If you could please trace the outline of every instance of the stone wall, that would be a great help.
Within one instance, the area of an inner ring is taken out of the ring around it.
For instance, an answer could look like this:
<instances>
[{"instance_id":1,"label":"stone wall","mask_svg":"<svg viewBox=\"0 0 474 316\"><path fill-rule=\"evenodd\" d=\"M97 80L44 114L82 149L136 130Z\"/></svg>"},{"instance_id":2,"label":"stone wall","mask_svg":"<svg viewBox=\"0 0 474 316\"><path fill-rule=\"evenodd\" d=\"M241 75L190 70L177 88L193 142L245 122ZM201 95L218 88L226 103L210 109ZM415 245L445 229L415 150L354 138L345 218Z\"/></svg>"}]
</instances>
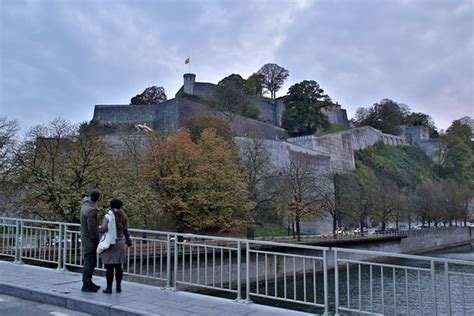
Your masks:
<instances>
[{"instance_id":1,"label":"stone wall","mask_svg":"<svg viewBox=\"0 0 474 316\"><path fill-rule=\"evenodd\" d=\"M382 133L381 131L370 127L360 127L344 131L317 137L311 135L292 138L288 138L288 141L296 145L321 152L324 152L331 157L331 168L340 172L348 172L355 169L354 151L363 149L372 146L377 142L381 141L389 145L400 145L405 144L405 140L401 137Z\"/></svg>"},{"instance_id":2,"label":"stone wall","mask_svg":"<svg viewBox=\"0 0 474 316\"><path fill-rule=\"evenodd\" d=\"M94 111L94 115L91 123L101 127L107 128L112 132L125 131L137 124L146 124L155 130L176 130L178 127L178 118L176 108L175 99L156 105L96 105Z\"/></svg>"}]
</instances>

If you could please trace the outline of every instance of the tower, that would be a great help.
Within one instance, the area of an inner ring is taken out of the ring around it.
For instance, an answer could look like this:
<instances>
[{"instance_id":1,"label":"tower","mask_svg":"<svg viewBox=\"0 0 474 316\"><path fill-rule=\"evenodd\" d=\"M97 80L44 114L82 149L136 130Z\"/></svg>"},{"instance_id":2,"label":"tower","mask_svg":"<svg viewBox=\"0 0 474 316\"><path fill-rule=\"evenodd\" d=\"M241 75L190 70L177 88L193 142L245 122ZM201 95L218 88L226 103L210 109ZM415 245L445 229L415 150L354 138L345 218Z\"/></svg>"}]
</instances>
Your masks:
<instances>
[{"instance_id":1,"label":"tower","mask_svg":"<svg viewBox=\"0 0 474 316\"><path fill-rule=\"evenodd\" d=\"M186 94L193 95L194 91L194 87L195 79L196 75L191 73L185 73L183 77L184 77L184 79L183 92Z\"/></svg>"}]
</instances>

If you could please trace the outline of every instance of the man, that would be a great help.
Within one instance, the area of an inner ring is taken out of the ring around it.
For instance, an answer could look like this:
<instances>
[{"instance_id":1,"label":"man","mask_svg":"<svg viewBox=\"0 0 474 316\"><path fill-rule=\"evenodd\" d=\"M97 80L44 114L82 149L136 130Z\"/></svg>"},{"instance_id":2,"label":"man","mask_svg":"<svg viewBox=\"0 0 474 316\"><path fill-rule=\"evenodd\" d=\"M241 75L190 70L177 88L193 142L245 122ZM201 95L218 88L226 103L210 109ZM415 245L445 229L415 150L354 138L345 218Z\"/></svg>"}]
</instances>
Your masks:
<instances>
[{"instance_id":1,"label":"man","mask_svg":"<svg viewBox=\"0 0 474 316\"><path fill-rule=\"evenodd\" d=\"M100 191L96 189L91 191L89 199L84 202L81 208L80 216L81 226L81 247L84 260L83 271L83 283L82 292L97 292L100 287L92 282L92 277L95 267L97 259L96 251L99 243L98 220L98 210L97 203L100 198Z\"/></svg>"}]
</instances>

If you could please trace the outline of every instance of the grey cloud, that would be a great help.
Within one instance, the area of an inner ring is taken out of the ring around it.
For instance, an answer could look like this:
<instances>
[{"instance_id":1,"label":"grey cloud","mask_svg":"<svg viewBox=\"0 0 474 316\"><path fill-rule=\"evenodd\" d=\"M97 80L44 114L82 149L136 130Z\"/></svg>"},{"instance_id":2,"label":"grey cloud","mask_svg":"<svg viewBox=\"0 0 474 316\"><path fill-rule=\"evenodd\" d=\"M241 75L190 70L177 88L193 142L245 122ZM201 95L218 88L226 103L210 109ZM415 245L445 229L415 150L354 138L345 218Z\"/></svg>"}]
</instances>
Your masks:
<instances>
[{"instance_id":1,"label":"grey cloud","mask_svg":"<svg viewBox=\"0 0 474 316\"><path fill-rule=\"evenodd\" d=\"M464 1L282 1L209 1L106 1L99 4L95 1L76 2L68 1L2 1L0 13L1 72L0 95L1 112L21 121L27 126L61 116L75 122L91 119L94 104L124 103L149 85L163 85L171 97L181 85L185 58L189 56L198 80L215 82L232 72L248 76L266 62L277 62L290 70L290 80L280 93L285 93L289 85L304 79L316 79L333 98L353 111L359 106L368 106L386 96L409 105L415 110L430 113L441 127L446 127L452 119L472 113L473 59L472 1ZM445 112L447 105L456 106L454 111Z\"/></svg>"}]
</instances>

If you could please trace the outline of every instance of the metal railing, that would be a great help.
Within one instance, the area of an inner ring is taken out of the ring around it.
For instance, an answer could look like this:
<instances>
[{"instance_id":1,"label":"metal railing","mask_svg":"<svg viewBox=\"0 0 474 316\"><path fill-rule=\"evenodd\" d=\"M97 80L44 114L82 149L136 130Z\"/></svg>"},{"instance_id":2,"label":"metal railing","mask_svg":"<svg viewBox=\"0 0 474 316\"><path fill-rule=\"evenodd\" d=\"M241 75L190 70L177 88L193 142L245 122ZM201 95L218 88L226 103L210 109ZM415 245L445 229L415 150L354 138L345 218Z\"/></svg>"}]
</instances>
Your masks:
<instances>
[{"instance_id":1,"label":"metal railing","mask_svg":"<svg viewBox=\"0 0 474 316\"><path fill-rule=\"evenodd\" d=\"M159 281L168 289L206 289L230 293L236 300L247 302L262 300L309 306L312 311L342 313L400 315L470 314L474 312L474 262L430 257L340 248L333 248L287 243L135 229L131 229L133 245L127 249L127 260L124 264L124 274ZM57 265L57 269L82 268L80 224L0 217L0 255L12 258L18 263L28 260ZM98 269L104 269L98 258Z\"/></svg>"},{"instance_id":2,"label":"metal railing","mask_svg":"<svg viewBox=\"0 0 474 316\"><path fill-rule=\"evenodd\" d=\"M474 262L433 257L341 248L331 248L334 253L335 293L335 311L336 315L341 312L353 312L361 314L401 315L470 315L474 314L474 303L472 299L474 295ZM455 287L451 282L456 279Z\"/></svg>"}]
</instances>

